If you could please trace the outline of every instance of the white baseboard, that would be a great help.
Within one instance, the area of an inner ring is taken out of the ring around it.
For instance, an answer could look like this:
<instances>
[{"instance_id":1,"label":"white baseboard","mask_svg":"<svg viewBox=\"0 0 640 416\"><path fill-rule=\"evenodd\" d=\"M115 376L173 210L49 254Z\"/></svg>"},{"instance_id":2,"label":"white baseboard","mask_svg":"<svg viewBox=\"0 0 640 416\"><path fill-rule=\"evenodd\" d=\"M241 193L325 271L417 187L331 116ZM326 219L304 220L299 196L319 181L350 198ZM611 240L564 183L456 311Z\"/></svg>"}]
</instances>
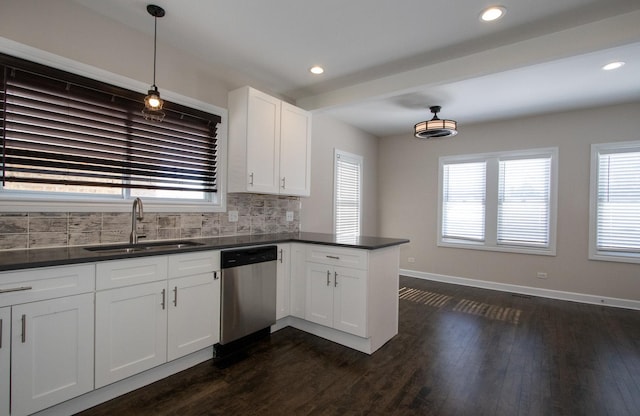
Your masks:
<instances>
[{"instance_id":1,"label":"white baseboard","mask_svg":"<svg viewBox=\"0 0 640 416\"><path fill-rule=\"evenodd\" d=\"M287 316L279 320L275 324L271 326L271 333L275 332L285 327L290 326L294 328L314 335L356 350L371 355L373 351L371 338L364 338L321 325L299 318L291 316Z\"/></svg>"},{"instance_id":2,"label":"white baseboard","mask_svg":"<svg viewBox=\"0 0 640 416\"><path fill-rule=\"evenodd\" d=\"M640 310L640 301L634 300L608 297L586 294L553 290L488 281L459 277L430 273L404 269L400 269L400 274L405 276L428 280L461 285L501 291L569 301L605 306L624 308L629 309Z\"/></svg>"}]
</instances>

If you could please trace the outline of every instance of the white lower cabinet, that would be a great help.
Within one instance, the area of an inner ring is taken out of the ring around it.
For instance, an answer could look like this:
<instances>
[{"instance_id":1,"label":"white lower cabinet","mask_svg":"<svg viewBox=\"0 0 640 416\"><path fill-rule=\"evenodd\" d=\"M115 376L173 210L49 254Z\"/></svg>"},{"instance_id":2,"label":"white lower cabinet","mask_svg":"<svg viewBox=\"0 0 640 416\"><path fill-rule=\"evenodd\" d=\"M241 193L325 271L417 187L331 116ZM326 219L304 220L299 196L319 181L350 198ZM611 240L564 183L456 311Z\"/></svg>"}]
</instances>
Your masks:
<instances>
[{"instance_id":1,"label":"white lower cabinet","mask_svg":"<svg viewBox=\"0 0 640 416\"><path fill-rule=\"evenodd\" d=\"M290 314L290 303L291 259L291 244L278 244L277 247L278 251L277 266L277 277L276 310L276 319L284 318Z\"/></svg>"},{"instance_id":2,"label":"white lower cabinet","mask_svg":"<svg viewBox=\"0 0 640 416\"><path fill-rule=\"evenodd\" d=\"M169 293L170 299L168 313L168 360L171 361L219 342L220 324L219 316L220 310L220 285L219 272L207 273L169 280Z\"/></svg>"},{"instance_id":3,"label":"white lower cabinet","mask_svg":"<svg viewBox=\"0 0 640 416\"><path fill-rule=\"evenodd\" d=\"M96 331L95 384L98 388L133 375L166 362L167 340L167 284L165 280L156 282L101 291L96 293Z\"/></svg>"},{"instance_id":4,"label":"white lower cabinet","mask_svg":"<svg viewBox=\"0 0 640 416\"><path fill-rule=\"evenodd\" d=\"M298 243L291 243L290 246L290 303L290 315L304 320L306 312L305 301L306 303L306 275L305 271L306 265L306 244Z\"/></svg>"},{"instance_id":5,"label":"white lower cabinet","mask_svg":"<svg viewBox=\"0 0 640 416\"><path fill-rule=\"evenodd\" d=\"M306 268L306 310L305 319L312 322L363 337L367 337L367 272L363 270L341 267L337 267L325 264L308 262Z\"/></svg>"},{"instance_id":6,"label":"white lower cabinet","mask_svg":"<svg viewBox=\"0 0 640 416\"><path fill-rule=\"evenodd\" d=\"M169 256L168 266L169 274L168 288L169 292L168 321L168 362L219 342L220 330L220 283L220 251L203 251L173 255Z\"/></svg>"},{"instance_id":7,"label":"white lower cabinet","mask_svg":"<svg viewBox=\"0 0 640 416\"><path fill-rule=\"evenodd\" d=\"M25 415L34 413L90 391L94 388L94 300L95 277L93 265L75 265L71 266L49 267L0 272L0 415Z\"/></svg>"},{"instance_id":8,"label":"white lower cabinet","mask_svg":"<svg viewBox=\"0 0 640 416\"><path fill-rule=\"evenodd\" d=\"M10 404L10 320L11 312L10 307L0 308L0 416L9 416Z\"/></svg>"},{"instance_id":9,"label":"white lower cabinet","mask_svg":"<svg viewBox=\"0 0 640 416\"><path fill-rule=\"evenodd\" d=\"M11 415L27 415L87 392L93 389L93 370L94 348L93 325L94 311L93 292L68 297L12 306L11 351Z\"/></svg>"},{"instance_id":10,"label":"white lower cabinet","mask_svg":"<svg viewBox=\"0 0 640 416\"><path fill-rule=\"evenodd\" d=\"M292 271L292 315L294 315L294 302L304 307L305 313L302 319L292 319L292 325L300 329L371 355L398 333L398 308L399 246L390 246L373 250L317 244L308 244L306 248L305 275L304 283L295 279ZM294 292L299 294L299 290L293 291L294 280L301 287L305 284L305 293L304 302L299 299L294 301Z\"/></svg>"},{"instance_id":11,"label":"white lower cabinet","mask_svg":"<svg viewBox=\"0 0 640 416\"><path fill-rule=\"evenodd\" d=\"M97 276L98 287L103 287L100 282L102 278L110 282L114 281L112 275L117 275L119 280L125 282L140 281L136 276L144 275L144 281L157 280L152 282L130 285L96 292L96 334L95 381L96 389L210 346L219 341L220 300L219 251L211 252L199 252L149 258L108 262L102 263Z\"/></svg>"}]
</instances>

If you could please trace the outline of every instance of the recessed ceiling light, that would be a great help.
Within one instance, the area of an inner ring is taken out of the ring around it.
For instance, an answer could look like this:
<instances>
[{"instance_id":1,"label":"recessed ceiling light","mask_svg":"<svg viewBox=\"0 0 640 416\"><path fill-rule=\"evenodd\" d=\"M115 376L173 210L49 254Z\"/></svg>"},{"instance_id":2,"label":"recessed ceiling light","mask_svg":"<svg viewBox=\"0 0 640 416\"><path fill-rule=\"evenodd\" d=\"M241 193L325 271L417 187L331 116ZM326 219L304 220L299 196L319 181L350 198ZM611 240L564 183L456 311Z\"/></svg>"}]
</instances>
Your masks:
<instances>
[{"instance_id":1,"label":"recessed ceiling light","mask_svg":"<svg viewBox=\"0 0 640 416\"><path fill-rule=\"evenodd\" d=\"M602 69L606 71L613 70L617 69L621 67L626 63L621 61L615 61L617 62L612 62L603 66Z\"/></svg>"},{"instance_id":2,"label":"recessed ceiling light","mask_svg":"<svg viewBox=\"0 0 640 416\"><path fill-rule=\"evenodd\" d=\"M318 75L323 73L324 71L324 69L322 67L318 66L314 66L309 69L309 71L313 74Z\"/></svg>"},{"instance_id":3,"label":"recessed ceiling light","mask_svg":"<svg viewBox=\"0 0 640 416\"><path fill-rule=\"evenodd\" d=\"M506 12L506 8L503 6L493 6L486 9L481 13L480 18L482 21L489 22L497 20L503 17Z\"/></svg>"}]
</instances>

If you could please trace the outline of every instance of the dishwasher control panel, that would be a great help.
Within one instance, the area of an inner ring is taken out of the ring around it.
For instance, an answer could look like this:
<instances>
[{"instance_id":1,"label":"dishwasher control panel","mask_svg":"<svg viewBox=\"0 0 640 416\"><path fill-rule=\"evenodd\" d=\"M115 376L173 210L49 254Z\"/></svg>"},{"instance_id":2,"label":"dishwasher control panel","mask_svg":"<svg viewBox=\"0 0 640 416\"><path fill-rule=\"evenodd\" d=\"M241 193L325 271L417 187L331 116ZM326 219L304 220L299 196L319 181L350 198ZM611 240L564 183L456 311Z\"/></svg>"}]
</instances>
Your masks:
<instances>
[{"instance_id":1,"label":"dishwasher control panel","mask_svg":"<svg viewBox=\"0 0 640 416\"><path fill-rule=\"evenodd\" d=\"M268 246L261 246L242 249L235 249L221 252L221 267L222 269L247 265L277 260L277 245L270 245Z\"/></svg>"}]
</instances>

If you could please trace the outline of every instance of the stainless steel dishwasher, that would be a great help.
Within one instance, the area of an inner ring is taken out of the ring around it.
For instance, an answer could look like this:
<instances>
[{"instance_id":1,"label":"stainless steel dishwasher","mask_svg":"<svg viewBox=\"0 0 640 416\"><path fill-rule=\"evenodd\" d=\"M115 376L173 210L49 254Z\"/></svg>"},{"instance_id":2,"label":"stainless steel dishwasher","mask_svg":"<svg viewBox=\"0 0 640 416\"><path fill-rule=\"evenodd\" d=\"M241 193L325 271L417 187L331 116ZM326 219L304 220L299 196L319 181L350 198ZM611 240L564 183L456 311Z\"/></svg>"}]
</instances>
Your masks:
<instances>
[{"instance_id":1,"label":"stainless steel dishwasher","mask_svg":"<svg viewBox=\"0 0 640 416\"><path fill-rule=\"evenodd\" d=\"M270 326L276 322L276 272L277 246L271 245L242 249L226 250L221 252L221 265L222 271L221 288L221 337L220 344L224 346L234 342L238 342L255 334L261 332L269 333Z\"/></svg>"}]
</instances>

